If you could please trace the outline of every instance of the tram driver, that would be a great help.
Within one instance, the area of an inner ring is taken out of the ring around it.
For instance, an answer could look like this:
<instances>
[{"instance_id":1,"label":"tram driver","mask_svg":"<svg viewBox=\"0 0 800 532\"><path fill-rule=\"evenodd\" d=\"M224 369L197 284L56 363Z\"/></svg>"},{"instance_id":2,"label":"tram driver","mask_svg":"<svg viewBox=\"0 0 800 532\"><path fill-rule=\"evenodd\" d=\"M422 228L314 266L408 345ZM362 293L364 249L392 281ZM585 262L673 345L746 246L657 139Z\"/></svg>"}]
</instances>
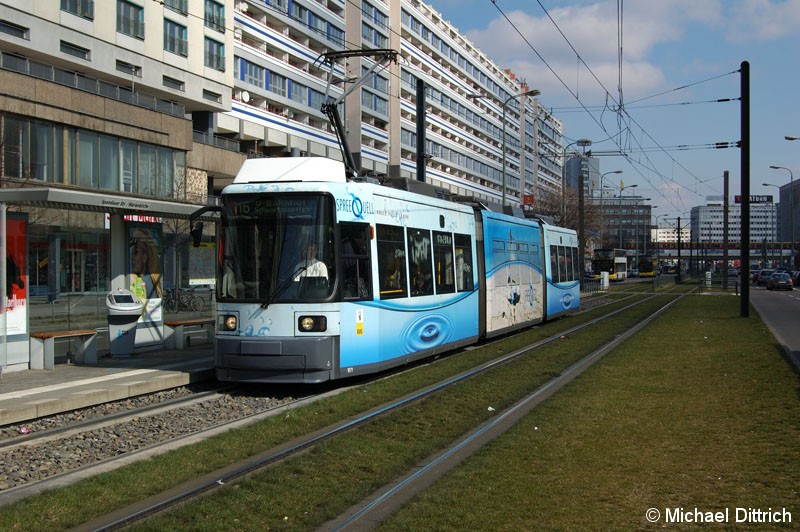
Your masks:
<instances>
[{"instance_id":1,"label":"tram driver","mask_svg":"<svg viewBox=\"0 0 800 532\"><path fill-rule=\"evenodd\" d=\"M311 242L307 245L305 256L296 266L294 271L298 272L294 279L295 281L299 281L303 277L320 277L328 279L328 270L326 264L318 259L317 258L317 245L315 242Z\"/></svg>"}]
</instances>

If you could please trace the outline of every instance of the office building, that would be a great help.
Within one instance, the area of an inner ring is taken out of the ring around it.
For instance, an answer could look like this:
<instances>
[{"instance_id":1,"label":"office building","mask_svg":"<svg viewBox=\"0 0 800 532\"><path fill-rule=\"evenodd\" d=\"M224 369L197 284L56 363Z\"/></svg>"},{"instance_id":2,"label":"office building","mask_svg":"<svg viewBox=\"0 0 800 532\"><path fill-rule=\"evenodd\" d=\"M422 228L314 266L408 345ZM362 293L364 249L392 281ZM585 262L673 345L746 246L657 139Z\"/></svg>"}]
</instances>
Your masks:
<instances>
[{"instance_id":1,"label":"office building","mask_svg":"<svg viewBox=\"0 0 800 532\"><path fill-rule=\"evenodd\" d=\"M771 265L790 260L790 246L786 243L782 252L780 244L776 244L778 221L778 209L772 202L772 196L751 196L750 210L749 233L752 260ZM690 214L691 239L696 249L711 253L722 248L724 237L724 196L707 196L705 205L693 207ZM740 250L742 231L741 204L729 199L728 210L728 235L729 249Z\"/></svg>"}]
</instances>

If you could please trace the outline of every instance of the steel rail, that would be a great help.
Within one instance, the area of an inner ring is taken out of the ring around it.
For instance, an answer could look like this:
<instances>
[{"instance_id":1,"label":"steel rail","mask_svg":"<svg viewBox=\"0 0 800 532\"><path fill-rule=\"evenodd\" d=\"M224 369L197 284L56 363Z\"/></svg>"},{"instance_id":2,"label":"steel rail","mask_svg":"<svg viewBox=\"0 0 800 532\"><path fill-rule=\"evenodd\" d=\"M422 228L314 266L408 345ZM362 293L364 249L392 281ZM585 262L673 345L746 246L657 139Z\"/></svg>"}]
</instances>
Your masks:
<instances>
[{"instance_id":1,"label":"steel rail","mask_svg":"<svg viewBox=\"0 0 800 532\"><path fill-rule=\"evenodd\" d=\"M396 400L288 443L255 456L250 457L161 493L85 523L73 530L111 531L125 527L243 477L304 451L326 440L364 424L376 418L420 400L496 367L509 362L541 347L603 321L652 299L660 294L648 294L645 298L573 327L466 371Z\"/></svg>"},{"instance_id":2,"label":"steel rail","mask_svg":"<svg viewBox=\"0 0 800 532\"><path fill-rule=\"evenodd\" d=\"M156 414L160 410L167 410L180 407L196 401L202 401L221 392L233 388L230 386L220 386L213 389L195 393L186 396L169 399L162 402L146 405L132 409L96 417L84 419L70 424L17 436L0 441L0 452L19 446L28 446L36 444L38 441L52 439L73 433L82 432L110 425L130 418L141 417L145 414L151 413ZM105 404L128 401L129 399L112 401L91 407L75 409L79 410L92 409ZM23 423L30 423L39 419L45 419L53 415L29 420Z\"/></svg>"},{"instance_id":3,"label":"steel rail","mask_svg":"<svg viewBox=\"0 0 800 532\"><path fill-rule=\"evenodd\" d=\"M330 521L318 529L327 531L339 531L347 529L360 530L370 529L411 498L415 494L410 492L410 488L416 483L422 482L426 486L430 485L479 449L508 430L536 407L583 373L610 351L635 334L682 298L690 293L687 292L668 302L624 333L618 336L574 363L569 368L499 414L476 428L452 446L434 456L422 465L417 465L412 472L400 480L381 490L362 503L351 509L338 519Z\"/></svg>"}]
</instances>

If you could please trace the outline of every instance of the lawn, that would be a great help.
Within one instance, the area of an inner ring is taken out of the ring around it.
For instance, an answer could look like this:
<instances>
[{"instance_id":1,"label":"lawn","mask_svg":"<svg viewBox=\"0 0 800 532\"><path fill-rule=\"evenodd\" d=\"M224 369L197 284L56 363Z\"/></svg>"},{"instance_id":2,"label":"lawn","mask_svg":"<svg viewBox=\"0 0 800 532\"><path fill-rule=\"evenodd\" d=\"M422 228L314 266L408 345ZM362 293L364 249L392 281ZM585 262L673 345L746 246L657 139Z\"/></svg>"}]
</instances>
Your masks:
<instances>
[{"instance_id":1,"label":"lawn","mask_svg":"<svg viewBox=\"0 0 800 532\"><path fill-rule=\"evenodd\" d=\"M621 530L662 528L668 520L724 519L730 527L738 518L751 519L736 526L760 528L745 509L790 511L795 528L800 516L800 448L800 407L797 376L782 357L780 348L758 317L740 318L738 297L688 297L636 337L612 353L510 431L412 502L383 527L388 530Z\"/></svg>"}]
</instances>

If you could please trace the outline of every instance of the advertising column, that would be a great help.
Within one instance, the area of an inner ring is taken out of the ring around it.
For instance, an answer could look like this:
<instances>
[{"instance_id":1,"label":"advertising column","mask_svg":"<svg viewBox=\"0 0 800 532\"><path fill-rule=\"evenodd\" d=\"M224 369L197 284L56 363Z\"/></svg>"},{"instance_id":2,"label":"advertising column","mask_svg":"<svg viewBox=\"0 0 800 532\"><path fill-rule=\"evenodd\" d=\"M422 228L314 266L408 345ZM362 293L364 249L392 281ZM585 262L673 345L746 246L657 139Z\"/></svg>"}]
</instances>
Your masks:
<instances>
[{"instance_id":1,"label":"advertising column","mask_svg":"<svg viewBox=\"0 0 800 532\"><path fill-rule=\"evenodd\" d=\"M163 343L163 309L162 305L163 289L163 254L162 249L163 237L160 223L148 223L137 221L128 221L126 225L129 238L129 251L130 255L129 268L130 290L144 305L143 311L137 325L136 340L136 346L145 346Z\"/></svg>"},{"instance_id":2,"label":"advertising column","mask_svg":"<svg viewBox=\"0 0 800 532\"><path fill-rule=\"evenodd\" d=\"M2 320L0 320L0 333L3 337L0 353L0 369L27 369L29 361L28 318L28 306L27 287L28 283L27 266L27 218L25 214L11 213L4 220L5 239L3 239L5 259L3 281L2 294Z\"/></svg>"}]
</instances>

